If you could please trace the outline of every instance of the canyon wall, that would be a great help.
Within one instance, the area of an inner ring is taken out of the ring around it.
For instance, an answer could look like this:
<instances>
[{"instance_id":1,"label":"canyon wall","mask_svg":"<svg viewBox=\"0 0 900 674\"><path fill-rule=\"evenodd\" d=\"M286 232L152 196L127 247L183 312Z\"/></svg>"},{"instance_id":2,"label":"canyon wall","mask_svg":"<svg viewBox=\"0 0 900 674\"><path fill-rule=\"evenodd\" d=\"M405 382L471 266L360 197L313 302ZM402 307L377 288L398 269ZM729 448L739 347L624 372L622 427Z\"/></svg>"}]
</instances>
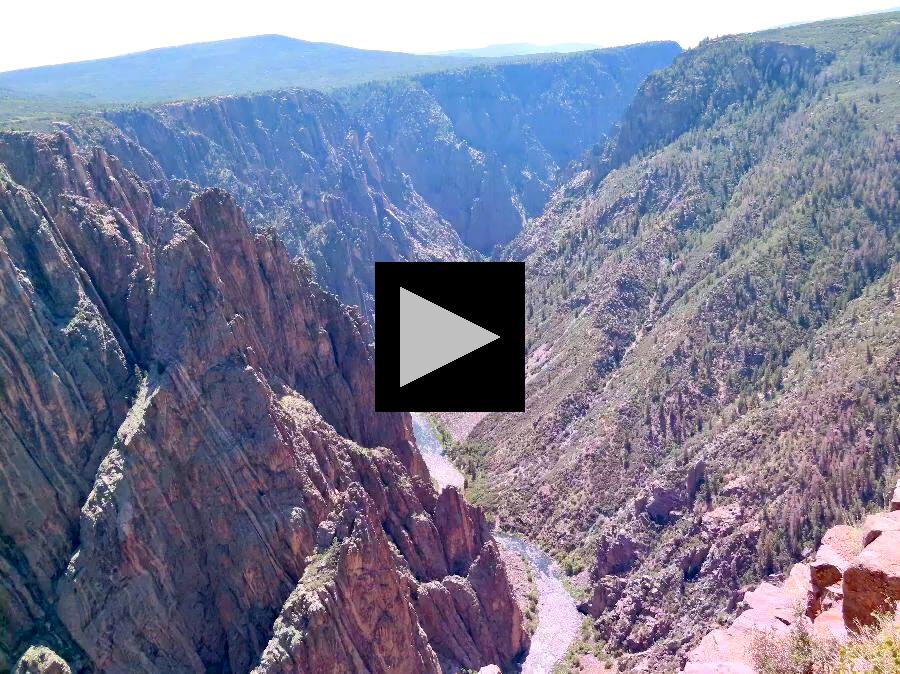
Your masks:
<instances>
[{"instance_id":1,"label":"canyon wall","mask_svg":"<svg viewBox=\"0 0 900 674\"><path fill-rule=\"evenodd\" d=\"M577 54L529 59L525 62L475 67L362 86L329 94L302 90L191 101L83 117L66 129L82 146L101 145L139 175L152 192L156 204L171 209L182 208L191 195L206 187L223 187L233 194L254 225L276 228L293 255L301 255L311 264L317 280L347 303L360 306L371 322L373 315L373 265L375 260L475 260L519 233L527 218L538 215L568 164L581 156L611 130L647 73L667 65L680 50L675 43L662 42Z\"/></svg>"},{"instance_id":2,"label":"canyon wall","mask_svg":"<svg viewBox=\"0 0 900 674\"><path fill-rule=\"evenodd\" d=\"M76 672L198 672L221 671L441 672L443 667L511 666L529 642L483 515L452 489L436 494L414 443L408 414L374 414L372 338L359 314L319 287L273 232L253 233L233 196L219 189L203 190L177 213L154 207L150 189L103 149L79 151L66 135L0 133L0 410L0 551L1 669L9 669L24 651L21 672L39 663Z\"/></svg>"},{"instance_id":3,"label":"canyon wall","mask_svg":"<svg viewBox=\"0 0 900 674\"><path fill-rule=\"evenodd\" d=\"M619 133L552 197L545 211L506 247L505 256L527 262L527 401L525 414L489 414L471 432L470 484L504 529L526 532L553 550L590 596L582 608L591 616L596 636L627 665L647 661L661 672L675 669L716 618L730 616L748 583L787 567L814 548L828 527L877 506L900 461L898 414L900 251L897 112L897 17L895 13L709 41L679 56L671 67L649 77L622 119Z\"/></svg>"}]
</instances>

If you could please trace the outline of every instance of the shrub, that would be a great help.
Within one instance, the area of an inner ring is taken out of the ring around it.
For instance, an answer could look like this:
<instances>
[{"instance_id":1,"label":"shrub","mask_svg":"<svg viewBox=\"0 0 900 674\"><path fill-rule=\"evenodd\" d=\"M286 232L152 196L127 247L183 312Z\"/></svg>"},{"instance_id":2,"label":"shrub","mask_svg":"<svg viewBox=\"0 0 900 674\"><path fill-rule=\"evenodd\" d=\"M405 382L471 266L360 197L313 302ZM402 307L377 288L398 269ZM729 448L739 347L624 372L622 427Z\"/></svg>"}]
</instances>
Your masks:
<instances>
[{"instance_id":1,"label":"shrub","mask_svg":"<svg viewBox=\"0 0 900 674\"><path fill-rule=\"evenodd\" d=\"M875 625L865 627L847 643L841 645L836 639L819 637L810 632L808 621L799 618L786 635L760 631L754 634L750 648L754 669L760 674L897 674L900 670L900 623L895 622L891 615L878 616Z\"/></svg>"}]
</instances>

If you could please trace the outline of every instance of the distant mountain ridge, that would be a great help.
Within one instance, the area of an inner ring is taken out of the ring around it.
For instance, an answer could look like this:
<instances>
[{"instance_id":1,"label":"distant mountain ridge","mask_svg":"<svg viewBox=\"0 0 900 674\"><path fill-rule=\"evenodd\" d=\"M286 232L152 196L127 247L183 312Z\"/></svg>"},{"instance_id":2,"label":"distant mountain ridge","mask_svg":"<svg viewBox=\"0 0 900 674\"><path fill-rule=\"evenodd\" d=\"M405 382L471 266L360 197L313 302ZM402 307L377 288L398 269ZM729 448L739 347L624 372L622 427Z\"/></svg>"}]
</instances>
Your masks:
<instances>
[{"instance_id":1,"label":"distant mountain ridge","mask_svg":"<svg viewBox=\"0 0 900 674\"><path fill-rule=\"evenodd\" d=\"M458 58L361 49L336 44L306 41L275 34L270 34L161 48L106 58L30 68L0 73L0 89L8 88L24 94L55 96L83 95L107 103L151 102L294 87L329 88L354 84L370 80L444 69L467 64Z\"/></svg>"},{"instance_id":2,"label":"distant mountain ridge","mask_svg":"<svg viewBox=\"0 0 900 674\"><path fill-rule=\"evenodd\" d=\"M335 44L305 41L280 35L256 36L162 48L107 58L30 68L0 73L0 91L9 90L12 100L0 101L0 125L44 111L66 112L75 100L84 110L123 104L147 103L266 91L295 87L326 89L464 66L475 59L450 56L423 55L359 49Z\"/></svg>"},{"instance_id":3,"label":"distant mountain ridge","mask_svg":"<svg viewBox=\"0 0 900 674\"><path fill-rule=\"evenodd\" d=\"M599 49L601 45L590 43L562 43L547 45L539 45L531 43L505 43L501 44L493 44L478 48L466 48L435 52L431 55L444 56L471 57L503 57L552 53L569 53Z\"/></svg>"}]
</instances>

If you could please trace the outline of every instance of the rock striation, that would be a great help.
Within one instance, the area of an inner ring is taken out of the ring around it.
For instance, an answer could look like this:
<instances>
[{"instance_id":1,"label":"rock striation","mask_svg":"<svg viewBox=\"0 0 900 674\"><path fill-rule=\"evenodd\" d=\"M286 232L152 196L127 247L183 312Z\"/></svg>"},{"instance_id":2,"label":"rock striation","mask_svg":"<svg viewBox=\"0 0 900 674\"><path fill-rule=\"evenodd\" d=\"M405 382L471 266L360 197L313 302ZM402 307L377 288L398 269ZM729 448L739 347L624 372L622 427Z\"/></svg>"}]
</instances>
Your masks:
<instances>
[{"instance_id":1,"label":"rock striation","mask_svg":"<svg viewBox=\"0 0 900 674\"><path fill-rule=\"evenodd\" d=\"M510 666L528 645L521 617L483 515L452 489L436 494L414 443L409 416L373 412L373 356L368 326L360 314L320 288L273 232L253 233L232 195L218 189L203 190L176 213L155 207L151 189L104 149L79 150L66 134L0 133L0 431L0 608L5 628L0 636L0 670L71 672L440 672L442 667Z\"/></svg>"}]
</instances>

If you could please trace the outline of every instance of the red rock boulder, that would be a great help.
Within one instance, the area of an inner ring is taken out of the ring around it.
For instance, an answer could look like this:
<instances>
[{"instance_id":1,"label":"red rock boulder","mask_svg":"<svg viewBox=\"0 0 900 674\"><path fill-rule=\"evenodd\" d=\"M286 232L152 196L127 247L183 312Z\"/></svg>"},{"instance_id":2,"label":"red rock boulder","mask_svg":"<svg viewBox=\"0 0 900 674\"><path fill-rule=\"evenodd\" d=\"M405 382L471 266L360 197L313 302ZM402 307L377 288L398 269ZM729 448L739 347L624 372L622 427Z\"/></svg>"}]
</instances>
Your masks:
<instances>
[{"instance_id":1,"label":"red rock boulder","mask_svg":"<svg viewBox=\"0 0 900 674\"><path fill-rule=\"evenodd\" d=\"M860 626L873 624L877 613L894 613L900 598L900 531L885 531L863 550L854 563L844 572L843 585L844 596L843 605L843 614L846 625L853 630Z\"/></svg>"}]
</instances>

